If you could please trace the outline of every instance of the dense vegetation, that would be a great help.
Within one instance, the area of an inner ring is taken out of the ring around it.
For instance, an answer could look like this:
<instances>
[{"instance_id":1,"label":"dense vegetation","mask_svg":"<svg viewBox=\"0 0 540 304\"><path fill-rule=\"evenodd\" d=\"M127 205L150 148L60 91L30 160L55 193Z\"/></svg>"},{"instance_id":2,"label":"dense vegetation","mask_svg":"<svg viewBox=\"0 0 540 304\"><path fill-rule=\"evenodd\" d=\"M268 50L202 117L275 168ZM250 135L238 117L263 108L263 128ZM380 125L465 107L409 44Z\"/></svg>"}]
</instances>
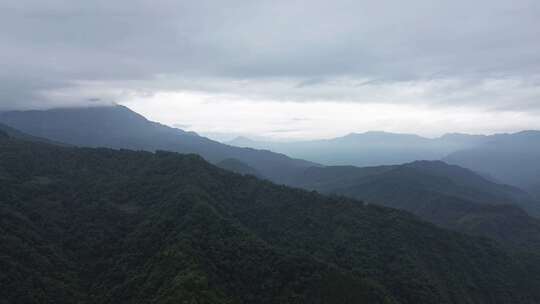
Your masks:
<instances>
[{"instance_id":1,"label":"dense vegetation","mask_svg":"<svg viewBox=\"0 0 540 304\"><path fill-rule=\"evenodd\" d=\"M123 106L103 106L83 108L68 108L45 110L0 112L0 122L30 135L76 146L93 147L107 147L111 148L153 151L159 150L198 154L210 162L217 163L229 159L235 159L239 160L274 182L286 183L290 177L302 170L316 164L303 160L293 159L285 155L265 150L257 150L249 148L239 148L223 144L198 135L193 132L188 132L153 122Z\"/></svg>"},{"instance_id":2,"label":"dense vegetation","mask_svg":"<svg viewBox=\"0 0 540 304\"><path fill-rule=\"evenodd\" d=\"M245 175L250 175L262 178L264 178L258 171L244 163L236 159L226 159L224 160L219 162L215 165L223 169L237 173Z\"/></svg>"},{"instance_id":3,"label":"dense vegetation","mask_svg":"<svg viewBox=\"0 0 540 304\"><path fill-rule=\"evenodd\" d=\"M30 135L8 126L0 123L0 136L8 136L14 138L28 141L39 142L47 143L60 144L62 143L59 143L53 142L44 138L42 138Z\"/></svg>"},{"instance_id":4,"label":"dense vegetation","mask_svg":"<svg viewBox=\"0 0 540 304\"><path fill-rule=\"evenodd\" d=\"M303 188L317 190L321 192L339 194L377 204L409 211L437 225L468 233L490 237L512 247L540 252L540 220L527 214L522 208L534 216L540 215L540 204L524 191L510 186L497 184L485 179L472 171L438 161L419 161L402 165L358 168L350 166L338 166L307 169L297 180L296 185Z\"/></svg>"},{"instance_id":5,"label":"dense vegetation","mask_svg":"<svg viewBox=\"0 0 540 304\"><path fill-rule=\"evenodd\" d=\"M535 216L540 216L539 204L523 191L494 183L468 170L438 162L417 162L404 165L357 168L350 166L322 167L267 151L235 148L221 144L182 130L174 129L152 122L124 107L118 106L76 109L60 109L45 111L6 112L0 114L0 119L34 134L29 135L1 124L0 129L15 138L43 142L52 140L68 142L75 145L138 149L153 151L161 149L199 154L227 170L269 179L273 181L327 193L336 193L368 202L406 210L440 226L474 235L485 236L496 240L513 250L536 253L540 250L540 221L523 212L520 208ZM449 147L455 144L496 147L493 142L518 142L517 147L535 144L535 132L526 132L510 135L480 136L448 135L434 141L412 136L370 132L365 134L355 134L331 141L311 142L308 151L319 153L325 149L330 150L346 145L355 152L362 146L388 149L387 143L395 149L403 152L403 145L419 147L415 153L426 147ZM383 153L362 149L363 153L385 157ZM351 157L358 158L358 154L354 152ZM520 169L520 163L511 166ZM403 158L411 157L398 152ZM500 163L507 163L501 158ZM316 144L327 147L323 149ZM487 154L498 154L493 151ZM419 141L412 145L411 141Z\"/></svg>"},{"instance_id":6,"label":"dense vegetation","mask_svg":"<svg viewBox=\"0 0 540 304\"><path fill-rule=\"evenodd\" d=\"M534 303L540 301L540 280L534 259L506 251L488 239L470 237L438 228L402 211L363 204L346 198L322 196L316 193L276 185L253 177L231 173L211 165L198 156L161 152L157 153L62 147L11 139L5 133L0 138L0 283L0 303L505 303Z\"/></svg>"}]
</instances>

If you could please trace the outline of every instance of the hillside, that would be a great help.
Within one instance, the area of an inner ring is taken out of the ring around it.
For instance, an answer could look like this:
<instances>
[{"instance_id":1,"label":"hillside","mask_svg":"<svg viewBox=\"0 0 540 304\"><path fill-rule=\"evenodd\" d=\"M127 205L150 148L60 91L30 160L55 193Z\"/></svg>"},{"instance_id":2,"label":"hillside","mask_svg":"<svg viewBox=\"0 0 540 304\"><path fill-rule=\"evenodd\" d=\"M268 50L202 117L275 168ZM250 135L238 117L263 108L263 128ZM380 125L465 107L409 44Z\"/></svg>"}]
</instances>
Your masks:
<instances>
[{"instance_id":1,"label":"hillside","mask_svg":"<svg viewBox=\"0 0 540 304\"><path fill-rule=\"evenodd\" d=\"M359 168L353 167L335 167L311 168L298 177L295 186L327 193L339 194L377 204L409 211L437 225L468 233L490 237L511 246L517 245L523 248L540 248L540 220L529 216L523 209L533 216L538 217L540 204L525 192L510 186L497 184L487 180L472 171L438 161L420 161L403 165Z\"/></svg>"},{"instance_id":2,"label":"hillside","mask_svg":"<svg viewBox=\"0 0 540 304\"><path fill-rule=\"evenodd\" d=\"M520 187L536 194L540 193L537 186L540 185L540 131L524 131L513 134L504 134L493 136L491 140L481 145L455 152L447 156L444 160L450 163L459 165L488 175L502 182Z\"/></svg>"},{"instance_id":3,"label":"hillside","mask_svg":"<svg viewBox=\"0 0 540 304\"><path fill-rule=\"evenodd\" d=\"M237 173L245 175L251 175L256 177L263 178L263 177L258 171L242 162L236 159L226 159L222 161L221 161L215 165L223 169Z\"/></svg>"},{"instance_id":4,"label":"hillside","mask_svg":"<svg viewBox=\"0 0 540 304\"><path fill-rule=\"evenodd\" d=\"M411 134L400 134L381 132L352 133L346 136L324 140L289 142L272 142L256 141L245 138L238 138L228 143L234 146L267 149L330 166L343 166L350 165L363 167L367 166L396 165L421 160L440 160L466 168L470 169L494 181L519 187L540 198L540 131L523 131L514 134L474 135L452 133L436 138L426 138Z\"/></svg>"},{"instance_id":5,"label":"hillside","mask_svg":"<svg viewBox=\"0 0 540 304\"><path fill-rule=\"evenodd\" d=\"M489 240L447 231L421 221L407 213L343 198L330 198L311 192L280 186L249 176L231 173L211 165L198 156L161 152L157 153L62 147L14 140L4 135L0 142L0 236L2 244L0 248L0 298L2 303L348 303L532 303L540 301L537 262L510 253Z\"/></svg>"},{"instance_id":6,"label":"hillside","mask_svg":"<svg viewBox=\"0 0 540 304\"><path fill-rule=\"evenodd\" d=\"M226 159L237 159L256 170L265 177L275 182L282 183L287 182L289 177L301 170L317 164L297 159L293 159L281 154L268 151L228 146L193 133L165 126L151 121L123 106L102 106L97 107L56 109L40 111L13 111L0 113L0 122L30 135L77 146L94 147L103 147L153 151L162 150L184 153L196 153L213 163L217 163Z\"/></svg>"},{"instance_id":7,"label":"hillside","mask_svg":"<svg viewBox=\"0 0 540 304\"><path fill-rule=\"evenodd\" d=\"M0 123L0 131L2 135L7 136L21 140L36 142L51 143L56 144L52 141L48 140L47 139L29 135L18 130L10 127L6 125Z\"/></svg>"},{"instance_id":8,"label":"hillside","mask_svg":"<svg viewBox=\"0 0 540 304\"><path fill-rule=\"evenodd\" d=\"M538 213L540 206L529 194L519 188L493 182L468 169L453 165L449 165L441 161L417 161L401 165L366 167L342 166L312 167L296 177L294 184L303 187L312 186L324 192L340 189L353 188L361 183L375 180L392 179L408 183L414 187L454 196L481 203L502 204L512 204L517 205L534 214Z\"/></svg>"}]
</instances>

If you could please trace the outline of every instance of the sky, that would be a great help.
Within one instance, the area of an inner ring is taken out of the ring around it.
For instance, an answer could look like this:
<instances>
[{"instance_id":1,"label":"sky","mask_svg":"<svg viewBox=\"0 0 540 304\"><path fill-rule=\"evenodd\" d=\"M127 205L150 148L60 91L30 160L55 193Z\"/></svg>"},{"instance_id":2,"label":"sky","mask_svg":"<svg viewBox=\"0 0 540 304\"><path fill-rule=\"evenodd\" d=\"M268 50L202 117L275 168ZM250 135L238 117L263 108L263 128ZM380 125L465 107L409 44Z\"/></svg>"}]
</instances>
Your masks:
<instances>
[{"instance_id":1,"label":"sky","mask_svg":"<svg viewBox=\"0 0 540 304\"><path fill-rule=\"evenodd\" d=\"M372 130L379 130L435 136L448 132L484 133L511 132L526 129L540 129L540 1L535 0L371 1L356 0L312 1L242 1L122 0L108 1L38 0L2 0L0 8L0 110L23 109L43 109L55 107L96 105L117 103L128 106L153 120L223 140L239 135L280 140L325 138Z\"/></svg>"}]
</instances>

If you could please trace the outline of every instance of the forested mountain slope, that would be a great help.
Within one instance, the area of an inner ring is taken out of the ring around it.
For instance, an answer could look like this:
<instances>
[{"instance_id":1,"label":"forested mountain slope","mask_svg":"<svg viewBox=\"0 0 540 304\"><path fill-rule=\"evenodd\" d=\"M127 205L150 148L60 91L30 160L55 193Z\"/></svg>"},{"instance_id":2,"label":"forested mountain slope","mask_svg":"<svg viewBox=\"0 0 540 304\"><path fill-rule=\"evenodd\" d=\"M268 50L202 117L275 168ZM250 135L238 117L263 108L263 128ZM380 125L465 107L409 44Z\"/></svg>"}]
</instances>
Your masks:
<instances>
[{"instance_id":1,"label":"forested mountain slope","mask_svg":"<svg viewBox=\"0 0 540 304\"><path fill-rule=\"evenodd\" d=\"M119 148L150 151L163 150L184 153L197 153L214 164L227 159L237 159L258 171L263 176L275 182L282 183L288 182L288 179L299 171L317 164L297 159L292 159L285 155L263 150L259 150L229 146L189 132L159 124L151 121L123 106L99 106L101 107L71 108L44 110L0 112L0 122L30 135L78 146Z\"/></svg>"},{"instance_id":2,"label":"forested mountain slope","mask_svg":"<svg viewBox=\"0 0 540 304\"><path fill-rule=\"evenodd\" d=\"M244 175L250 175L255 176L260 178L264 178L258 171L244 163L236 159L226 159L222 161L217 163L216 166L220 167L220 168Z\"/></svg>"},{"instance_id":3,"label":"forested mountain slope","mask_svg":"<svg viewBox=\"0 0 540 304\"><path fill-rule=\"evenodd\" d=\"M42 138L34 136L29 135L13 128L6 125L0 123L0 132L1 132L3 136L7 136L18 139L23 140L36 142L53 143L52 141Z\"/></svg>"},{"instance_id":4,"label":"forested mountain slope","mask_svg":"<svg viewBox=\"0 0 540 304\"><path fill-rule=\"evenodd\" d=\"M536 218L540 213L540 203L525 192L513 187L492 182L467 169L437 161L420 161L402 165L358 168L354 167L334 167L310 168L297 178L296 186L326 193L339 194L377 204L410 211L424 219L441 226L469 233L491 237L511 246L540 250L540 221ZM529 211L530 216L523 210Z\"/></svg>"},{"instance_id":5,"label":"forested mountain slope","mask_svg":"<svg viewBox=\"0 0 540 304\"><path fill-rule=\"evenodd\" d=\"M402 211L369 205L343 198L330 198L312 192L280 186L252 177L231 173L211 165L198 156L161 152L157 153L62 147L14 140L3 134L0 138L0 267L0 303L398 303L537 303L540 299L537 262L513 254L487 239L467 236L438 228Z\"/></svg>"}]
</instances>

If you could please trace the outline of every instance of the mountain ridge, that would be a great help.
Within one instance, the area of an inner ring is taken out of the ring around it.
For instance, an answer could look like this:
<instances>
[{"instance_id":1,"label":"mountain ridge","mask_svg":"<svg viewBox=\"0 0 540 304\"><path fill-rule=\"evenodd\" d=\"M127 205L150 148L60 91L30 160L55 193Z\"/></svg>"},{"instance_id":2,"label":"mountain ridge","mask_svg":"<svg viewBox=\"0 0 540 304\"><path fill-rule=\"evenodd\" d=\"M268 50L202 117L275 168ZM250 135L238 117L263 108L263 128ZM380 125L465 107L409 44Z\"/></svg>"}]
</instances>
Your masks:
<instances>
[{"instance_id":1,"label":"mountain ridge","mask_svg":"<svg viewBox=\"0 0 540 304\"><path fill-rule=\"evenodd\" d=\"M362 133L351 133L344 136L328 139L285 142L268 142L252 140L245 137L238 137L225 143L242 147L249 147L272 150L296 157L313 161L326 165L352 165L361 167L370 166L400 164L417 160L438 160L452 152L475 144L485 140L483 136L450 134L435 138L423 137L415 134L395 133L380 131L370 131Z\"/></svg>"},{"instance_id":2,"label":"mountain ridge","mask_svg":"<svg viewBox=\"0 0 540 304\"><path fill-rule=\"evenodd\" d=\"M538 266L534 260L508 251L492 241L445 230L424 222L404 211L364 204L351 199L326 197L313 192L281 186L249 176L234 174L208 163L201 156L159 151L155 152L67 147L8 139L0 139L0 169L7 175L1 175L0 225L2 281L1 297L11 302L70 303L196 302L201 303L364 303L473 303L492 302L535 303L540 297L537 291L540 280L533 275Z\"/></svg>"},{"instance_id":3,"label":"mountain ridge","mask_svg":"<svg viewBox=\"0 0 540 304\"><path fill-rule=\"evenodd\" d=\"M516 186L526 190L534 194L538 193L537 185L540 185L540 131L529 130L511 134L501 134L482 144L472 147L454 152L443 158L446 162L469 168L473 170L490 176L502 182Z\"/></svg>"},{"instance_id":4,"label":"mountain ridge","mask_svg":"<svg viewBox=\"0 0 540 304\"><path fill-rule=\"evenodd\" d=\"M235 145L264 148L320 163L329 166L338 166L351 165L359 167L386 165L397 165L412 162L418 160L440 160L466 168L470 169L494 181L522 188L535 195L539 195L540 175L540 131L532 130L526 130L518 132L487 135L472 135L456 133L449 133L437 138L426 138L411 134L379 132L352 133L346 136L330 139L310 141L288 142L263 142L246 139L237 139L228 143Z\"/></svg>"},{"instance_id":5,"label":"mountain ridge","mask_svg":"<svg viewBox=\"0 0 540 304\"><path fill-rule=\"evenodd\" d=\"M101 106L82 108L69 108L44 110L0 112L0 122L31 135L79 146L120 148L139 150L166 150L185 153L197 153L209 161L215 163L231 158L239 159L255 169L267 178L279 183L285 183L289 177L302 168L319 165L312 162L291 158L283 154L249 148L241 148L225 145L193 133L170 127L151 121L126 107L118 105L114 106Z\"/></svg>"},{"instance_id":6,"label":"mountain ridge","mask_svg":"<svg viewBox=\"0 0 540 304\"><path fill-rule=\"evenodd\" d=\"M322 193L343 195L366 202L409 211L423 219L443 227L475 235L480 235L495 239L511 247L516 246L527 249L540 250L540 203L524 191L514 187L494 183L471 171L454 165L449 165L441 161L418 161L401 165L358 168L350 166L311 168L298 178L295 186L310 190L316 190Z\"/></svg>"}]
</instances>

